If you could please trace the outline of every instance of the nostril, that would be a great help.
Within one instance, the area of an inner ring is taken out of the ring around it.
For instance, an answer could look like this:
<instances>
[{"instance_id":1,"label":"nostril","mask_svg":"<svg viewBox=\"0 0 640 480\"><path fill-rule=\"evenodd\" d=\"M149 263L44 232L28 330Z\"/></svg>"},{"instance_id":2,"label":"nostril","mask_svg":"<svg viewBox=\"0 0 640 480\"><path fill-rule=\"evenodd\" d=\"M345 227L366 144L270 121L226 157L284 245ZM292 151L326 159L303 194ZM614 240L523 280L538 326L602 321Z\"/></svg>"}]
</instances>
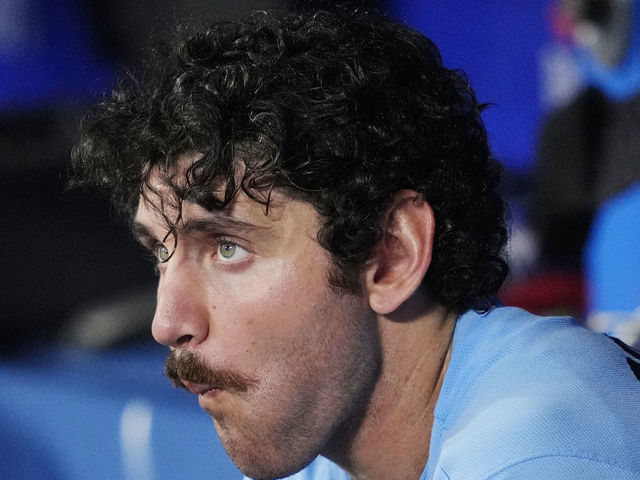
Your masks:
<instances>
[{"instance_id":1,"label":"nostril","mask_svg":"<svg viewBox=\"0 0 640 480\"><path fill-rule=\"evenodd\" d=\"M182 345L187 343L194 337L191 335L184 335L179 338L178 338L176 342L178 345Z\"/></svg>"}]
</instances>

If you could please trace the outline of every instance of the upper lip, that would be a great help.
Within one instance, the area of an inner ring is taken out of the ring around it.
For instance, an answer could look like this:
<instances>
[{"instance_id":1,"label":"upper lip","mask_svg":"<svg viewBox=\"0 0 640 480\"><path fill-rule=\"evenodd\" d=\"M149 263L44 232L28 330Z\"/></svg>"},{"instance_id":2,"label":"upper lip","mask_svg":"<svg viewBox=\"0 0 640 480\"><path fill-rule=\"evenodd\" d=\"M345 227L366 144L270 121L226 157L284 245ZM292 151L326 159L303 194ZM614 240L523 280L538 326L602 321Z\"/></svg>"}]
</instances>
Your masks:
<instances>
[{"instance_id":1,"label":"upper lip","mask_svg":"<svg viewBox=\"0 0 640 480\"><path fill-rule=\"evenodd\" d=\"M210 390L217 388L216 386L207 384L203 384L195 383L183 380L182 382L186 388L188 390L192 393L196 395L200 395Z\"/></svg>"}]
</instances>

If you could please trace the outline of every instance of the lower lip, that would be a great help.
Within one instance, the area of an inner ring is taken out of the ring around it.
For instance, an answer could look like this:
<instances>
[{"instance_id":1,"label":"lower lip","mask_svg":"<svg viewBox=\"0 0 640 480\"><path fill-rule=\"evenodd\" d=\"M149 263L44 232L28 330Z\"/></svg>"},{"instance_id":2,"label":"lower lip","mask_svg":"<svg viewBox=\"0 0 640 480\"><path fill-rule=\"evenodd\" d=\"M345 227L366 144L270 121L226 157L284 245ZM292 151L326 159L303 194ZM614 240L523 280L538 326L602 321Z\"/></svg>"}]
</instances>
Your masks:
<instances>
[{"instance_id":1,"label":"lower lip","mask_svg":"<svg viewBox=\"0 0 640 480\"><path fill-rule=\"evenodd\" d=\"M206 391L204 393L200 394L201 397L208 398L212 398L217 396L221 391L221 389L214 388Z\"/></svg>"}]
</instances>

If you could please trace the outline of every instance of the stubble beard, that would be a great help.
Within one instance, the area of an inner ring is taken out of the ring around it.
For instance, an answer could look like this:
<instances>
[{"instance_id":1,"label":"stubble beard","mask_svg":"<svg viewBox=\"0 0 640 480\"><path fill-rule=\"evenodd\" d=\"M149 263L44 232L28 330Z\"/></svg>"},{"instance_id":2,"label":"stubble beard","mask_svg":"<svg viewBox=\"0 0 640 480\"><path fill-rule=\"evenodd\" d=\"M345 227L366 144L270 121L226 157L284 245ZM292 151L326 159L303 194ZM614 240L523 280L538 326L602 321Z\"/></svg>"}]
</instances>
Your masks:
<instances>
[{"instance_id":1,"label":"stubble beard","mask_svg":"<svg viewBox=\"0 0 640 480\"><path fill-rule=\"evenodd\" d=\"M220 439L230 457L243 473L257 480L268 480L291 475L305 467L320 453L345 448L361 422L381 369L381 358L377 337L363 317L343 320L353 322L348 327L330 331L319 322L315 327L301 333L295 340L282 345L281 354L255 389L241 395L246 410L227 413L210 412Z\"/></svg>"}]
</instances>

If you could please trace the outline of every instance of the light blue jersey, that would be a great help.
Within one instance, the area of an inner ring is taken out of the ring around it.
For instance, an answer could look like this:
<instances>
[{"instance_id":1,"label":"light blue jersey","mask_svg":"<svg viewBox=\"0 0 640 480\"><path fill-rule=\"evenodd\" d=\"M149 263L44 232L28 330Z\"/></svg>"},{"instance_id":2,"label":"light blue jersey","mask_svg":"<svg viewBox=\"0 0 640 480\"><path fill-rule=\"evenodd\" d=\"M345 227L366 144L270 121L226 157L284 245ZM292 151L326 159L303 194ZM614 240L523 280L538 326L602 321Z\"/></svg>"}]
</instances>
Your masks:
<instances>
[{"instance_id":1,"label":"light blue jersey","mask_svg":"<svg viewBox=\"0 0 640 480\"><path fill-rule=\"evenodd\" d=\"M529 479L596 480L610 479L623 480L640 480L640 360L632 350L608 337L585 330L567 318L537 317L517 308L499 307L484 316L470 311L460 317L455 329L451 359L435 410L429 457L420 480L525 480ZM294 480L345 480L349 478L342 470L324 458L319 458L304 470L288 478Z\"/></svg>"}]
</instances>

